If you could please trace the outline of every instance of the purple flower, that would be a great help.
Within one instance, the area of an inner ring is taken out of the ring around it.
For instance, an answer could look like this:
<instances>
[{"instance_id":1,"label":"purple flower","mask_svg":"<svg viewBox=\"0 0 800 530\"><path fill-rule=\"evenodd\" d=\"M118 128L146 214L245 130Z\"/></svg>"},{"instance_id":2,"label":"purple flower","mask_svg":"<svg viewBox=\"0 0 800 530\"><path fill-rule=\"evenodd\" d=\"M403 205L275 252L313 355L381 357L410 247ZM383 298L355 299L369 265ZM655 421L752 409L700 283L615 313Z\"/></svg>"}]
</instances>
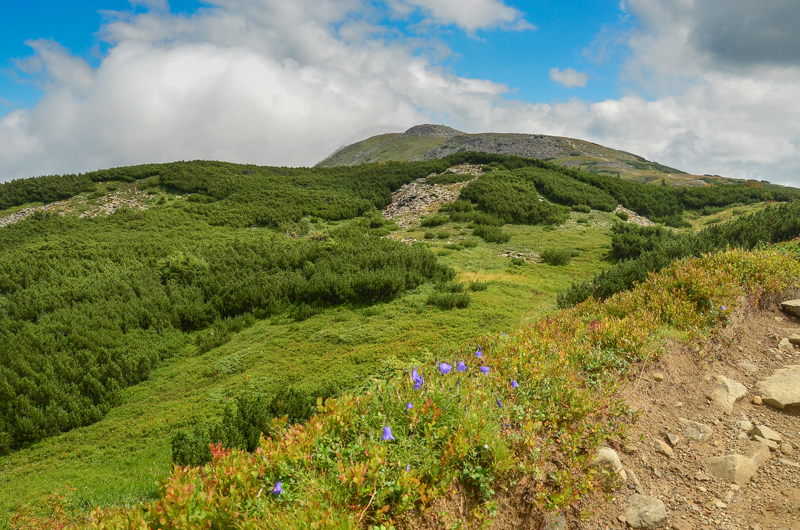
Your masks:
<instances>
[{"instance_id":1,"label":"purple flower","mask_svg":"<svg viewBox=\"0 0 800 530\"><path fill-rule=\"evenodd\" d=\"M499 399L496 398L496 402L498 407L500 408L504 407L503 406Z\"/></svg>"},{"instance_id":2,"label":"purple flower","mask_svg":"<svg viewBox=\"0 0 800 530\"><path fill-rule=\"evenodd\" d=\"M511 383L512 388L517 389L519 385L516 380L512 380Z\"/></svg>"},{"instance_id":3,"label":"purple flower","mask_svg":"<svg viewBox=\"0 0 800 530\"><path fill-rule=\"evenodd\" d=\"M482 356L482 347L479 345L477 350L475 352L476 357L481 358Z\"/></svg>"},{"instance_id":4,"label":"purple flower","mask_svg":"<svg viewBox=\"0 0 800 530\"><path fill-rule=\"evenodd\" d=\"M406 413L413 408L413 407L412 403L408 402L407 401L406 409Z\"/></svg>"},{"instance_id":5,"label":"purple flower","mask_svg":"<svg viewBox=\"0 0 800 530\"><path fill-rule=\"evenodd\" d=\"M395 438L392 433L390 426L385 426L383 430L382 440L385 441L390 440L394 441L396 439Z\"/></svg>"},{"instance_id":6,"label":"purple flower","mask_svg":"<svg viewBox=\"0 0 800 530\"><path fill-rule=\"evenodd\" d=\"M411 380L415 383L414 385L414 389L416 390L420 390L422 385L424 384L424 378L418 373L416 369L412 369L411 376Z\"/></svg>"},{"instance_id":7,"label":"purple flower","mask_svg":"<svg viewBox=\"0 0 800 530\"><path fill-rule=\"evenodd\" d=\"M463 361L459 361L457 365L457 371L459 372L463 372L467 371L467 367Z\"/></svg>"},{"instance_id":8,"label":"purple flower","mask_svg":"<svg viewBox=\"0 0 800 530\"><path fill-rule=\"evenodd\" d=\"M727 310L726 309L726 308L723 304L721 307L722 312L723 311Z\"/></svg>"},{"instance_id":9,"label":"purple flower","mask_svg":"<svg viewBox=\"0 0 800 530\"><path fill-rule=\"evenodd\" d=\"M486 366L481 366L479 370L485 374L487 374L490 372L491 368Z\"/></svg>"},{"instance_id":10,"label":"purple flower","mask_svg":"<svg viewBox=\"0 0 800 530\"><path fill-rule=\"evenodd\" d=\"M410 470L410 464L407 463L406 468L405 467L406 472L409 472Z\"/></svg>"},{"instance_id":11,"label":"purple flower","mask_svg":"<svg viewBox=\"0 0 800 530\"><path fill-rule=\"evenodd\" d=\"M275 485L272 491L272 492L275 496L279 495L283 492L281 480L278 480Z\"/></svg>"},{"instance_id":12,"label":"purple flower","mask_svg":"<svg viewBox=\"0 0 800 530\"><path fill-rule=\"evenodd\" d=\"M452 370L452 366L444 362L443 362L438 365L439 370L442 375L446 375L448 373Z\"/></svg>"}]
</instances>

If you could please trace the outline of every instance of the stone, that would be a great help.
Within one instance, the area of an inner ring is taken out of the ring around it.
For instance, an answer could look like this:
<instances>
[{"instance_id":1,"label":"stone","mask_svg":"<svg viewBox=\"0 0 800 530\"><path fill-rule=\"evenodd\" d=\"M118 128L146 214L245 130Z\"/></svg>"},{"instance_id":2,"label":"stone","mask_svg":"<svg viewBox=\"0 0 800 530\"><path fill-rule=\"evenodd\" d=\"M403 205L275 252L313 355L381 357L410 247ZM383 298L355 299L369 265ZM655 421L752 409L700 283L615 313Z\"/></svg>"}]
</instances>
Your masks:
<instances>
[{"instance_id":1,"label":"stone","mask_svg":"<svg viewBox=\"0 0 800 530\"><path fill-rule=\"evenodd\" d=\"M751 400L754 405L761 405L762 403L763 402L761 397L759 396L753 396L752 400Z\"/></svg>"},{"instance_id":2,"label":"stone","mask_svg":"<svg viewBox=\"0 0 800 530\"><path fill-rule=\"evenodd\" d=\"M778 460L781 464L796 468L800 468L800 463L792 461L787 459L779 458Z\"/></svg>"},{"instance_id":3,"label":"stone","mask_svg":"<svg viewBox=\"0 0 800 530\"><path fill-rule=\"evenodd\" d=\"M679 418L678 420L684 430L684 434L689 438L699 443L705 443L711 439L713 435L713 430L709 426L683 418Z\"/></svg>"},{"instance_id":4,"label":"stone","mask_svg":"<svg viewBox=\"0 0 800 530\"><path fill-rule=\"evenodd\" d=\"M647 529L654 528L666 521L667 517L666 508L663 502L655 498L633 493L628 499L628 505L625 512L625 518L628 525L632 528L636 528Z\"/></svg>"},{"instance_id":5,"label":"stone","mask_svg":"<svg viewBox=\"0 0 800 530\"><path fill-rule=\"evenodd\" d=\"M703 461L707 471L719 479L729 483L734 483L742 485L747 483L757 471L758 466L753 459L740 455L729 455L725 456L708 458Z\"/></svg>"},{"instance_id":6,"label":"stone","mask_svg":"<svg viewBox=\"0 0 800 530\"><path fill-rule=\"evenodd\" d=\"M727 508L727 503L726 505L723 501L719 499L715 499L713 502L714 506L719 509L723 509Z\"/></svg>"},{"instance_id":7,"label":"stone","mask_svg":"<svg viewBox=\"0 0 800 530\"><path fill-rule=\"evenodd\" d=\"M670 432L667 432L666 435L667 440L671 446L675 446L679 443L680 439L679 437L675 435Z\"/></svg>"},{"instance_id":8,"label":"stone","mask_svg":"<svg viewBox=\"0 0 800 530\"><path fill-rule=\"evenodd\" d=\"M746 456L754 461L759 467L771 458L769 447L764 444L759 442L751 442L745 452Z\"/></svg>"},{"instance_id":9,"label":"stone","mask_svg":"<svg viewBox=\"0 0 800 530\"><path fill-rule=\"evenodd\" d=\"M758 371L759 369L757 366L751 363L747 362L741 362L737 364L742 370L748 374L752 374Z\"/></svg>"},{"instance_id":10,"label":"stone","mask_svg":"<svg viewBox=\"0 0 800 530\"><path fill-rule=\"evenodd\" d=\"M545 519L544 530L565 530L566 526L566 519L563 513L554 512L556 513L546 514Z\"/></svg>"},{"instance_id":11,"label":"stone","mask_svg":"<svg viewBox=\"0 0 800 530\"><path fill-rule=\"evenodd\" d=\"M778 449L778 445L775 441L769 440L757 435L754 435L753 438L756 441L762 443L768 447L772 451L777 451Z\"/></svg>"},{"instance_id":12,"label":"stone","mask_svg":"<svg viewBox=\"0 0 800 530\"><path fill-rule=\"evenodd\" d=\"M693 526L687 521L681 519L677 519L671 522L671 530L693 530Z\"/></svg>"},{"instance_id":13,"label":"stone","mask_svg":"<svg viewBox=\"0 0 800 530\"><path fill-rule=\"evenodd\" d=\"M778 345L778 350L781 352L789 352L793 351L793 346L789 339L784 337L780 341Z\"/></svg>"},{"instance_id":14,"label":"stone","mask_svg":"<svg viewBox=\"0 0 800 530\"><path fill-rule=\"evenodd\" d=\"M652 379L657 382L660 382L664 380L664 376L663 373L657 372L653 372L651 375Z\"/></svg>"},{"instance_id":15,"label":"stone","mask_svg":"<svg viewBox=\"0 0 800 530\"><path fill-rule=\"evenodd\" d=\"M644 491L641 483L636 473L630 468L626 468L625 470L629 483L633 485L636 492L640 494L644 495Z\"/></svg>"},{"instance_id":16,"label":"stone","mask_svg":"<svg viewBox=\"0 0 800 530\"><path fill-rule=\"evenodd\" d=\"M674 457L674 452L672 448L665 442L657 439L654 443L654 448L656 452L671 458Z\"/></svg>"},{"instance_id":17,"label":"stone","mask_svg":"<svg viewBox=\"0 0 800 530\"><path fill-rule=\"evenodd\" d=\"M733 404L739 400L747 394L747 388L738 382L721 375L715 376L716 382L716 386L712 392L710 397L725 413L730 414L733 408Z\"/></svg>"},{"instance_id":18,"label":"stone","mask_svg":"<svg viewBox=\"0 0 800 530\"><path fill-rule=\"evenodd\" d=\"M789 365L782 369L778 370L770 377L764 381L760 381L754 386L762 398L763 402L779 409L800 407L800 365Z\"/></svg>"},{"instance_id":19,"label":"stone","mask_svg":"<svg viewBox=\"0 0 800 530\"><path fill-rule=\"evenodd\" d=\"M781 435L775 431L764 425L756 425L749 430L749 434L753 435L757 435L768 440L779 442L782 440Z\"/></svg>"},{"instance_id":20,"label":"stone","mask_svg":"<svg viewBox=\"0 0 800 530\"><path fill-rule=\"evenodd\" d=\"M781 303L781 309L787 313L795 316L800 317L800 298L795 300L791 300L785 301Z\"/></svg>"},{"instance_id":21,"label":"stone","mask_svg":"<svg viewBox=\"0 0 800 530\"><path fill-rule=\"evenodd\" d=\"M606 489L615 489L620 487L627 482L627 476L617 453L612 449L608 447L599 447L596 452L596 457L592 464L599 472L605 476L602 479L603 484Z\"/></svg>"},{"instance_id":22,"label":"stone","mask_svg":"<svg viewBox=\"0 0 800 530\"><path fill-rule=\"evenodd\" d=\"M729 504L732 500L736 492L732 491L727 491L723 496L722 501Z\"/></svg>"},{"instance_id":23,"label":"stone","mask_svg":"<svg viewBox=\"0 0 800 530\"><path fill-rule=\"evenodd\" d=\"M785 442L780 445L781 452L785 455L790 455L792 454L794 450L793 446L789 443Z\"/></svg>"},{"instance_id":24,"label":"stone","mask_svg":"<svg viewBox=\"0 0 800 530\"><path fill-rule=\"evenodd\" d=\"M800 334L793 334L788 337L789 342L794 345L800 345Z\"/></svg>"},{"instance_id":25,"label":"stone","mask_svg":"<svg viewBox=\"0 0 800 530\"><path fill-rule=\"evenodd\" d=\"M712 479L711 477L707 475L702 473L698 473L695 477L696 480L705 482L707 481L711 481Z\"/></svg>"},{"instance_id":26,"label":"stone","mask_svg":"<svg viewBox=\"0 0 800 530\"><path fill-rule=\"evenodd\" d=\"M746 420L736 421L736 425L740 430L748 432L752 430L753 428L753 424L749 421Z\"/></svg>"}]
</instances>

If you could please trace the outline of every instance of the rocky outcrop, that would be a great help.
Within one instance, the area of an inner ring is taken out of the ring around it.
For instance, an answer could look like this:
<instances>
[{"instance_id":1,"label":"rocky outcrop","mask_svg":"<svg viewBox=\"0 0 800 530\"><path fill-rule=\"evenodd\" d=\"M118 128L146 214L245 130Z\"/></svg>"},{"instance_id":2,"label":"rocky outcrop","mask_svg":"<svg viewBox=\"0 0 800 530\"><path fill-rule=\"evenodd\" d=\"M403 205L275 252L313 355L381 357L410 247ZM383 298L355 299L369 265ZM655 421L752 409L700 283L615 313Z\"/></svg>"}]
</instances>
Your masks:
<instances>
[{"instance_id":1,"label":"rocky outcrop","mask_svg":"<svg viewBox=\"0 0 800 530\"><path fill-rule=\"evenodd\" d=\"M466 133L444 125L423 124L412 127L404 132L400 137L418 136L431 137L445 137L447 138L455 136L465 135Z\"/></svg>"},{"instance_id":2,"label":"rocky outcrop","mask_svg":"<svg viewBox=\"0 0 800 530\"><path fill-rule=\"evenodd\" d=\"M780 409L789 408L800 408L800 365L789 365L782 369L778 370L770 377L764 381L760 381L756 384L755 389L761 396L763 402Z\"/></svg>"}]
</instances>

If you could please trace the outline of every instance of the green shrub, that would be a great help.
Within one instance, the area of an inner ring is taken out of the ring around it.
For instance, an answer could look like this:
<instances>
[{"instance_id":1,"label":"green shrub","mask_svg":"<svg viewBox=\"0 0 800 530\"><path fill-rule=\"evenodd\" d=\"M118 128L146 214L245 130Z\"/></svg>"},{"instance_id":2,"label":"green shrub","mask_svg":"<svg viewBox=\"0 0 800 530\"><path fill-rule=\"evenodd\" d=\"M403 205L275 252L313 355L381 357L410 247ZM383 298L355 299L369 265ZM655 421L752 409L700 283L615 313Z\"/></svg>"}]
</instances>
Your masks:
<instances>
[{"instance_id":1,"label":"green shrub","mask_svg":"<svg viewBox=\"0 0 800 530\"><path fill-rule=\"evenodd\" d=\"M424 233L424 239L435 239L437 235L436 232L435 232L431 230L426 230Z\"/></svg>"},{"instance_id":2,"label":"green shrub","mask_svg":"<svg viewBox=\"0 0 800 530\"><path fill-rule=\"evenodd\" d=\"M446 224L449 220L447 216L441 215L436 215L434 216L425 218L421 220L421 226L426 227L435 227L440 226Z\"/></svg>"},{"instance_id":3,"label":"green shrub","mask_svg":"<svg viewBox=\"0 0 800 530\"><path fill-rule=\"evenodd\" d=\"M588 220L587 219L583 217L580 217L576 219L576 222L580 224L584 224L588 222Z\"/></svg>"},{"instance_id":4,"label":"green shrub","mask_svg":"<svg viewBox=\"0 0 800 530\"><path fill-rule=\"evenodd\" d=\"M440 231L436 232L436 238L441 239L448 239L451 235L451 233L447 231Z\"/></svg>"},{"instance_id":5,"label":"green shrub","mask_svg":"<svg viewBox=\"0 0 800 530\"><path fill-rule=\"evenodd\" d=\"M478 241L469 239L470 240L463 240L459 242L459 246L460 245L465 248L473 248L477 247L478 243Z\"/></svg>"},{"instance_id":6,"label":"green shrub","mask_svg":"<svg viewBox=\"0 0 800 530\"><path fill-rule=\"evenodd\" d=\"M499 227L508 223L505 220L495 215L482 212L476 212L473 218L475 224L480 225L495 226Z\"/></svg>"},{"instance_id":7,"label":"green shrub","mask_svg":"<svg viewBox=\"0 0 800 530\"><path fill-rule=\"evenodd\" d=\"M623 211L618 211L614 213L618 218L624 221L627 221L629 218L629 214Z\"/></svg>"},{"instance_id":8,"label":"green shrub","mask_svg":"<svg viewBox=\"0 0 800 530\"><path fill-rule=\"evenodd\" d=\"M473 235L481 237L488 243L504 243L510 240L511 236L509 233L505 232L498 227L494 226L478 225L473 230Z\"/></svg>"},{"instance_id":9,"label":"green shrub","mask_svg":"<svg viewBox=\"0 0 800 530\"><path fill-rule=\"evenodd\" d=\"M435 292L430 294L427 300L427 305L433 305L443 310L447 310L455 308L468 308L471 302L471 297L468 292L460 293L439 292Z\"/></svg>"},{"instance_id":10,"label":"green shrub","mask_svg":"<svg viewBox=\"0 0 800 530\"><path fill-rule=\"evenodd\" d=\"M468 283L468 290L477 292L478 291L486 291L489 285L489 281L473 281Z\"/></svg>"},{"instance_id":11,"label":"green shrub","mask_svg":"<svg viewBox=\"0 0 800 530\"><path fill-rule=\"evenodd\" d=\"M440 292L449 293L461 293L465 291L466 285L462 282L440 282L435 285L435 290Z\"/></svg>"},{"instance_id":12,"label":"green shrub","mask_svg":"<svg viewBox=\"0 0 800 530\"><path fill-rule=\"evenodd\" d=\"M519 266L525 265L526 262L524 258L514 257L511 260L512 265Z\"/></svg>"},{"instance_id":13,"label":"green shrub","mask_svg":"<svg viewBox=\"0 0 800 530\"><path fill-rule=\"evenodd\" d=\"M437 256L441 257L450 255L452 254L452 250L447 248L442 248L444 249L440 249L435 252Z\"/></svg>"},{"instance_id":14,"label":"green shrub","mask_svg":"<svg viewBox=\"0 0 800 530\"><path fill-rule=\"evenodd\" d=\"M210 461L212 457L209 446L211 442L207 430L197 424L191 431L181 429L174 433L171 438L171 448L172 460L176 465L196 467L204 464Z\"/></svg>"},{"instance_id":15,"label":"green shrub","mask_svg":"<svg viewBox=\"0 0 800 530\"><path fill-rule=\"evenodd\" d=\"M571 251L564 249L550 248L542 251L540 254L542 261L553 266L559 266L568 265L571 260Z\"/></svg>"},{"instance_id":16,"label":"green shrub","mask_svg":"<svg viewBox=\"0 0 800 530\"><path fill-rule=\"evenodd\" d=\"M583 204L577 204L579 205L574 205L571 207L572 211L583 213L587 213L587 214L591 212L591 207L587 205Z\"/></svg>"}]
</instances>

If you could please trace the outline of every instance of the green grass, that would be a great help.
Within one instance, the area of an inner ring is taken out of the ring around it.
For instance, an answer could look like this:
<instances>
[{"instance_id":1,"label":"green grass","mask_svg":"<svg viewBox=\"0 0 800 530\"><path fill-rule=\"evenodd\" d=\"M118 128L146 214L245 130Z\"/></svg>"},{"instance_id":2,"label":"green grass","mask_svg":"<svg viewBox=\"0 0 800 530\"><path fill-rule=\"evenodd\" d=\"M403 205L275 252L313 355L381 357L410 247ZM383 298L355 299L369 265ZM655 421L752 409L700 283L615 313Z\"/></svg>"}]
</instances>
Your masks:
<instances>
[{"instance_id":1,"label":"green grass","mask_svg":"<svg viewBox=\"0 0 800 530\"><path fill-rule=\"evenodd\" d=\"M122 392L122 402L98 423L43 441L0 459L0 527L18 503L34 503L67 484L75 489L66 495L70 506L86 508L97 505L129 505L155 497L157 481L167 477L171 469L169 438L175 430L221 413L227 398L250 385L270 389L289 383L311 389L332 379L346 388L357 388L374 376L399 364L431 354L452 352L476 336L508 332L555 308L555 293L575 279L587 277L600 267L610 241L611 214L602 213L585 225L569 222L555 230L534 226L506 225L513 238L505 244L488 244L476 238L466 238L479 244L438 258L457 271L457 282L489 281L488 290L470 292L471 304L467 309L442 310L426 303L435 286L428 283L400 298L373 306L339 306L298 323L282 316L260 321L234 336L231 342L200 355L190 346L152 372L148 380ZM545 265L512 266L509 259L498 256L502 251L537 252L556 245L582 252L566 267L552 267ZM423 228L403 234L423 241ZM448 241L434 240L432 250L443 249ZM219 370L237 363L239 368ZM450 231L451 223L441 228Z\"/></svg>"}]
</instances>

